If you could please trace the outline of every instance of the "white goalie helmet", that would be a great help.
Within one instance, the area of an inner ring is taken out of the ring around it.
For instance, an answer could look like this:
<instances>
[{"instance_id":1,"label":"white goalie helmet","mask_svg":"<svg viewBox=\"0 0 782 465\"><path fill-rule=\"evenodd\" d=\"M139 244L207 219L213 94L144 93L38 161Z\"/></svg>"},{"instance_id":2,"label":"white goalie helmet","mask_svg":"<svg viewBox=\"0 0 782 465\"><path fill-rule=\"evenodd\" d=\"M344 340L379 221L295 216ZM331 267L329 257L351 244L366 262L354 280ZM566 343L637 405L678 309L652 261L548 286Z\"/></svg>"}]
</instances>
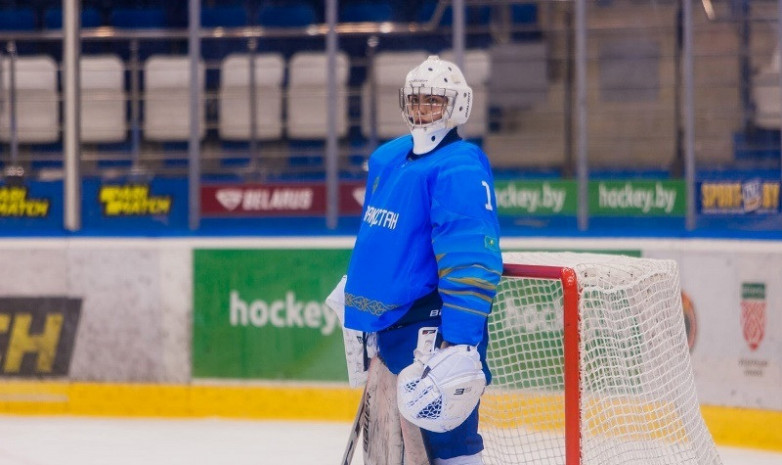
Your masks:
<instances>
[{"instance_id":1,"label":"white goalie helmet","mask_svg":"<svg viewBox=\"0 0 782 465\"><path fill-rule=\"evenodd\" d=\"M477 349L473 346L458 345L437 351L426 364L417 361L400 372L397 381L397 403L401 415L413 424L426 430L440 433L450 431L462 424L475 409L486 386L486 379Z\"/></svg>"},{"instance_id":2,"label":"white goalie helmet","mask_svg":"<svg viewBox=\"0 0 782 465\"><path fill-rule=\"evenodd\" d=\"M472 105L472 90L467 84L463 74L456 64L443 60L433 54L407 74L404 86L400 90L399 96L400 106L404 119L410 128L414 143L414 153L419 154L425 153L437 146L451 128L466 123L469 117Z\"/></svg>"}]
</instances>

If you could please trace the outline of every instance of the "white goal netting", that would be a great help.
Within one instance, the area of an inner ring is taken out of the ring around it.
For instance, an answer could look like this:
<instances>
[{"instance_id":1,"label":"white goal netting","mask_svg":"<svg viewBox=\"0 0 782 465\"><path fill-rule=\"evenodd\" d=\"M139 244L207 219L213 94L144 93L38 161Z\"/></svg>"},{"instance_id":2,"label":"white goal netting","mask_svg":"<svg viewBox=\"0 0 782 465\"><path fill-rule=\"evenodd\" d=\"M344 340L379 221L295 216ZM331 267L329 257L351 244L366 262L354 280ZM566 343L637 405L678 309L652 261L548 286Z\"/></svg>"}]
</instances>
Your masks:
<instances>
[{"instance_id":1,"label":"white goal netting","mask_svg":"<svg viewBox=\"0 0 782 465\"><path fill-rule=\"evenodd\" d=\"M561 280L505 275L500 283L490 319L488 360L494 379L481 400L481 430L485 443L484 460L487 465L527 464L532 465L719 465L721 461L700 413L686 339L677 266L674 261L646 259L615 255L537 252L503 254L504 264L540 265L574 269L577 281L578 311L580 319L578 353L565 355L563 339L565 297ZM581 418L577 432L580 444L577 462L566 461L565 416L578 414L565 408L565 364L578 364L578 402Z\"/></svg>"}]
</instances>

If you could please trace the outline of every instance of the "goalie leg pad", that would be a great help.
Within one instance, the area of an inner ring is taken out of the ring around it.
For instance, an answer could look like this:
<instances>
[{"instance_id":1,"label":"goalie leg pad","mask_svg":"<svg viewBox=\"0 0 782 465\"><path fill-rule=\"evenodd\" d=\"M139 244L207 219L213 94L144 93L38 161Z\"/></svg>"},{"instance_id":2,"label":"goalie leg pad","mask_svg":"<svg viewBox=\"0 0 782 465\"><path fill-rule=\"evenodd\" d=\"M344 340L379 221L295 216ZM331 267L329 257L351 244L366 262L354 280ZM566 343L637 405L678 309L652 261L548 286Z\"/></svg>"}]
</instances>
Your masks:
<instances>
[{"instance_id":1,"label":"goalie leg pad","mask_svg":"<svg viewBox=\"0 0 782 465\"><path fill-rule=\"evenodd\" d=\"M392 374L379 358L375 357L371 360L368 372L367 387L367 402L365 410L363 437L364 465L402 465L404 446L399 414L396 405L395 382L396 376Z\"/></svg>"},{"instance_id":2,"label":"goalie leg pad","mask_svg":"<svg viewBox=\"0 0 782 465\"><path fill-rule=\"evenodd\" d=\"M364 428L363 433L364 461L365 465L430 465L421 430L400 417L396 404L396 384L397 376L391 373L379 357L374 357L370 364L367 386L367 403L363 422Z\"/></svg>"},{"instance_id":3,"label":"goalie leg pad","mask_svg":"<svg viewBox=\"0 0 782 465\"><path fill-rule=\"evenodd\" d=\"M405 419L401 418L402 433L404 442L404 465L430 465L429 457L424 442L422 430Z\"/></svg>"}]
</instances>

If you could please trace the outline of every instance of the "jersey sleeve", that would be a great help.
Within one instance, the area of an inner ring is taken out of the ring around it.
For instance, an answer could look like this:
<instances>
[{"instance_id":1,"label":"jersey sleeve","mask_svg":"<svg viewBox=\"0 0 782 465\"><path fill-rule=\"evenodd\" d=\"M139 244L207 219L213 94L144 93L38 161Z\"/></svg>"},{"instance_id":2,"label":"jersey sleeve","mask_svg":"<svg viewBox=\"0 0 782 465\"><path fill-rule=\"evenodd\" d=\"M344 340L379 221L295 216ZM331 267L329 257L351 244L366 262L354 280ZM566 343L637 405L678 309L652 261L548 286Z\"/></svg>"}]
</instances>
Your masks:
<instances>
[{"instance_id":1,"label":"jersey sleeve","mask_svg":"<svg viewBox=\"0 0 782 465\"><path fill-rule=\"evenodd\" d=\"M486 166L470 157L453 157L447 166L439 171L432 187L431 200L432 242L439 273L439 291L443 302L442 315L442 331L444 339L450 343L478 345L483 336L483 330L501 276L502 260L499 245L499 228L496 214L493 179Z\"/></svg>"}]
</instances>

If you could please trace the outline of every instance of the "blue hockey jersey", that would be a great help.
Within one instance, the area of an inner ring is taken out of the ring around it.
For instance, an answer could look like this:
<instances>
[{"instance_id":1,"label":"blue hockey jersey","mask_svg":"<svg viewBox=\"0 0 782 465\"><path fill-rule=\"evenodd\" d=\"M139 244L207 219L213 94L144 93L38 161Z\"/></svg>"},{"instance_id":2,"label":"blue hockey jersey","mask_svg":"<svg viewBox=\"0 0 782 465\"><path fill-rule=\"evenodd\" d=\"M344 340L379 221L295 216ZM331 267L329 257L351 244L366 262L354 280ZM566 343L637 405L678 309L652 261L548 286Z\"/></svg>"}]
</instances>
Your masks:
<instances>
[{"instance_id":1,"label":"blue hockey jersey","mask_svg":"<svg viewBox=\"0 0 782 465\"><path fill-rule=\"evenodd\" d=\"M382 145L370 157L367 185L361 223L347 273L345 326L367 332L380 331L394 324L407 312L415 301L437 290L443 302L441 331L444 339L452 343L477 345L483 337L483 330L500 277L502 266L492 173L486 155L476 145L460 140L441 145L430 153L417 157L409 157L413 145L411 136L404 136Z\"/></svg>"}]
</instances>

